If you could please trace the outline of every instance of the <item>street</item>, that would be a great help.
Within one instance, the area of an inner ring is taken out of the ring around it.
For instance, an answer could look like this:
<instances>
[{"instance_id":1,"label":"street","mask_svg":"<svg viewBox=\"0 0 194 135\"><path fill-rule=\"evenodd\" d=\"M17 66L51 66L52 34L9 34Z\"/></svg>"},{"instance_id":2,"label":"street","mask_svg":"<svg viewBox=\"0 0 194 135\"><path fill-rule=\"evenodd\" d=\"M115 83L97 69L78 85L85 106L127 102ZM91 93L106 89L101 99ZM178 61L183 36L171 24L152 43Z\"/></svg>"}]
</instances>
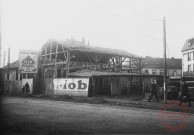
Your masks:
<instances>
[{"instance_id":1,"label":"street","mask_svg":"<svg viewBox=\"0 0 194 135\"><path fill-rule=\"evenodd\" d=\"M165 129L161 124L159 120L159 110L144 109L125 107L95 104L79 103L60 101L46 100L30 98L11 97L7 96L2 98L3 123L1 123L2 130L4 134L73 134L71 133L80 134L139 134L170 134L174 133ZM189 124L181 131L174 134L183 134L194 133L194 115L191 114Z\"/></svg>"}]
</instances>

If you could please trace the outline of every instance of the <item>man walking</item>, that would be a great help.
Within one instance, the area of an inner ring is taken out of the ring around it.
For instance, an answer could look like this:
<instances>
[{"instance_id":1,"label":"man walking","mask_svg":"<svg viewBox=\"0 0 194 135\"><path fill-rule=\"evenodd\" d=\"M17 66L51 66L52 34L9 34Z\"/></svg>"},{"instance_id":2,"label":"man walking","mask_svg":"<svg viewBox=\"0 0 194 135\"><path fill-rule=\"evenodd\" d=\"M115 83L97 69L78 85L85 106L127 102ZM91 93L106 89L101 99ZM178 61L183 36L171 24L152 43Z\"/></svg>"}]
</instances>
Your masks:
<instances>
[{"instance_id":1,"label":"man walking","mask_svg":"<svg viewBox=\"0 0 194 135\"><path fill-rule=\"evenodd\" d=\"M186 96L187 101L189 102L189 106L191 106L190 97L188 89L188 86L185 81L182 81L182 90L180 98L180 102L182 102L184 96L185 98ZM181 104L182 103L180 103L180 104Z\"/></svg>"},{"instance_id":2,"label":"man walking","mask_svg":"<svg viewBox=\"0 0 194 135\"><path fill-rule=\"evenodd\" d=\"M149 103L150 101L151 100L154 95L157 101L158 102L159 102L158 98L157 93L156 85L154 81L152 81L151 88L151 94L148 101Z\"/></svg>"}]
</instances>

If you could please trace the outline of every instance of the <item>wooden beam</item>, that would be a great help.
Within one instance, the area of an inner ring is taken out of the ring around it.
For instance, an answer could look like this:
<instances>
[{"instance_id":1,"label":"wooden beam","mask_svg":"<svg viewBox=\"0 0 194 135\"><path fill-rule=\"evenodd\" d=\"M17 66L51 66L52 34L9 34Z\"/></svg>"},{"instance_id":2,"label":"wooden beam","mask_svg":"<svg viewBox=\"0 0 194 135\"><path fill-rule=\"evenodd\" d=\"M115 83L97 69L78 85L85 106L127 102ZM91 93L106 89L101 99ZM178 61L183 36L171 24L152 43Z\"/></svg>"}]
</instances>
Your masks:
<instances>
[{"instance_id":1,"label":"wooden beam","mask_svg":"<svg viewBox=\"0 0 194 135\"><path fill-rule=\"evenodd\" d=\"M131 73L131 58L129 58L129 73Z\"/></svg>"},{"instance_id":2,"label":"wooden beam","mask_svg":"<svg viewBox=\"0 0 194 135\"><path fill-rule=\"evenodd\" d=\"M55 62L57 62L57 58L58 46L58 42L56 46L56 51Z\"/></svg>"},{"instance_id":3,"label":"wooden beam","mask_svg":"<svg viewBox=\"0 0 194 135\"><path fill-rule=\"evenodd\" d=\"M52 49L52 45L53 45L51 41L50 50L50 62L52 62L52 54L51 56Z\"/></svg>"},{"instance_id":4,"label":"wooden beam","mask_svg":"<svg viewBox=\"0 0 194 135\"><path fill-rule=\"evenodd\" d=\"M57 63L56 65L57 59L57 54L58 48L58 44L57 42L56 48L56 52L54 65L54 78L57 78Z\"/></svg>"},{"instance_id":5,"label":"wooden beam","mask_svg":"<svg viewBox=\"0 0 194 135\"><path fill-rule=\"evenodd\" d=\"M45 54L45 60L46 58L46 47L44 48Z\"/></svg>"},{"instance_id":6,"label":"wooden beam","mask_svg":"<svg viewBox=\"0 0 194 135\"><path fill-rule=\"evenodd\" d=\"M65 62L67 58L66 53L67 51L64 50L64 46L62 46L63 52L64 52Z\"/></svg>"},{"instance_id":7,"label":"wooden beam","mask_svg":"<svg viewBox=\"0 0 194 135\"><path fill-rule=\"evenodd\" d=\"M122 62L125 62L126 58L127 57L123 57Z\"/></svg>"},{"instance_id":8,"label":"wooden beam","mask_svg":"<svg viewBox=\"0 0 194 135\"><path fill-rule=\"evenodd\" d=\"M141 59L139 59L139 74L141 74L142 65L141 64Z\"/></svg>"},{"instance_id":9,"label":"wooden beam","mask_svg":"<svg viewBox=\"0 0 194 135\"><path fill-rule=\"evenodd\" d=\"M67 54L66 67L66 78L68 78L69 71L70 61L70 50L67 50Z\"/></svg>"},{"instance_id":10,"label":"wooden beam","mask_svg":"<svg viewBox=\"0 0 194 135\"><path fill-rule=\"evenodd\" d=\"M87 53L87 57L88 57L90 62L92 62L90 54Z\"/></svg>"},{"instance_id":11,"label":"wooden beam","mask_svg":"<svg viewBox=\"0 0 194 135\"><path fill-rule=\"evenodd\" d=\"M97 62L99 62L103 57L103 55L102 54L98 57Z\"/></svg>"}]
</instances>

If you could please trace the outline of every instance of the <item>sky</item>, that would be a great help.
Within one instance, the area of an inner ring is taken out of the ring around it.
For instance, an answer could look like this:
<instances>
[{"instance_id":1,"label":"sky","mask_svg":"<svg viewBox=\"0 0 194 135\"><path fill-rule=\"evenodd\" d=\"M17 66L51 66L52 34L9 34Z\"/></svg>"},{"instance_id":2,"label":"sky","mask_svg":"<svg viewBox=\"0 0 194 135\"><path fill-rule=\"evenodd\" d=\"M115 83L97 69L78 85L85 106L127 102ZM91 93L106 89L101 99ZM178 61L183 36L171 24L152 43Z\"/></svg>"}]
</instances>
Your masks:
<instances>
[{"instance_id":1,"label":"sky","mask_svg":"<svg viewBox=\"0 0 194 135\"><path fill-rule=\"evenodd\" d=\"M1 40L2 48L1 65L3 65L3 56L6 51L6 64L7 62L7 56L8 48L11 48L11 62L19 59L19 50L40 50L43 45L50 39L66 40L68 38L73 38L81 41L83 37L93 46L124 50L142 57L148 56L155 57L163 57L163 16L166 20L166 31L167 53L167 57L182 58L181 50L186 40L190 38L194 37L194 6L194 0L1 0L0 6L1 20Z\"/></svg>"}]
</instances>

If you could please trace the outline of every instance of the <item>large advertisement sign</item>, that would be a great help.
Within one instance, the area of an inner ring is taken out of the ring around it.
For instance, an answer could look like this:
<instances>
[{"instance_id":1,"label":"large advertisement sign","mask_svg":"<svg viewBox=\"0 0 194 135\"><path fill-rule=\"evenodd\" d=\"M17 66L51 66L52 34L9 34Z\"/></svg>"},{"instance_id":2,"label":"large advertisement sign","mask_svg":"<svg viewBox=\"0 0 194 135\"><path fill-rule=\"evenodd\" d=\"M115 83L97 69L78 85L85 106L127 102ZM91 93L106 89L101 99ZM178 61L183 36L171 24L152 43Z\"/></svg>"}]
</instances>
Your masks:
<instances>
[{"instance_id":1,"label":"large advertisement sign","mask_svg":"<svg viewBox=\"0 0 194 135\"><path fill-rule=\"evenodd\" d=\"M87 78L63 78L59 79L55 79L53 80L54 88L54 94L58 95L62 95L64 94L74 96L88 96L89 79Z\"/></svg>"},{"instance_id":2,"label":"large advertisement sign","mask_svg":"<svg viewBox=\"0 0 194 135\"><path fill-rule=\"evenodd\" d=\"M19 72L24 73L37 73L38 65L38 51L30 50L20 50L19 55Z\"/></svg>"}]
</instances>

